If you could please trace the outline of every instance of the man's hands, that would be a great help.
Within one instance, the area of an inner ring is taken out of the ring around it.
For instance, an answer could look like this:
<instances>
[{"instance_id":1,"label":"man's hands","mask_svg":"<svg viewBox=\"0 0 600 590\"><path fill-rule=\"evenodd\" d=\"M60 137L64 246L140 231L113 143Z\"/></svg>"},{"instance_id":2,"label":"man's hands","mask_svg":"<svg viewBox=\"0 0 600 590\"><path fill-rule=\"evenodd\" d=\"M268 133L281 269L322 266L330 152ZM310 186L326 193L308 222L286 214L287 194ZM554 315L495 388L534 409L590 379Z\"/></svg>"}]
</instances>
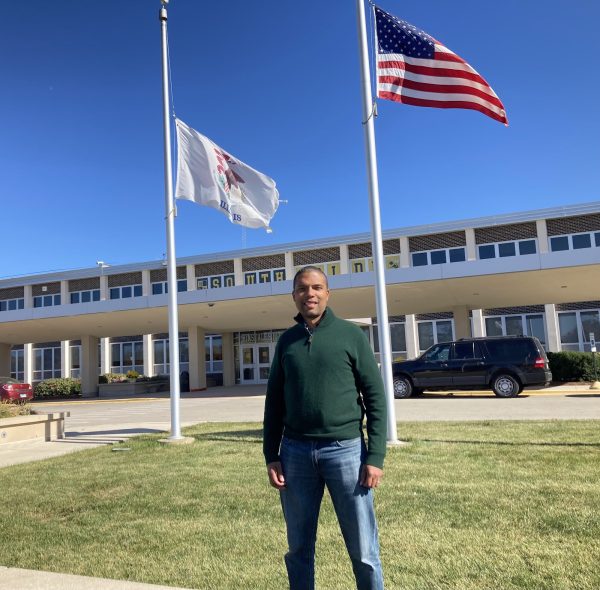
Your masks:
<instances>
[{"instance_id":1,"label":"man's hands","mask_svg":"<svg viewBox=\"0 0 600 590\"><path fill-rule=\"evenodd\" d=\"M277 461L275 462L267 463L267 469L270 485L275 488L279 490L285 488L285 479L283 473L281 462Z\"/></svg>"},{"instance_id":2,"label":"man's hands","mask_svg":"<svg viewBox=\"0 0 600 590\"><path fill-rule=\"evenodd\" d=\"M359 485L368 488L377 488L383 476L383 470L371 465L363 465L361 469ZM283 473L281 462L277 461L266 464L270 485L278 490L281 490L285 488L285 479Z\"/></svg>"},{"instance_id":3,"label":"man's hands","mask_svg":"<svg viewBox=\"0 0 600 590\"><path fill-rule=\"evenodd\" d=\"M367 488L377 488L383 476L383 470L371 465L364 464L361 469L360 481L360 485Z\"/></svg>"}]
</instances>

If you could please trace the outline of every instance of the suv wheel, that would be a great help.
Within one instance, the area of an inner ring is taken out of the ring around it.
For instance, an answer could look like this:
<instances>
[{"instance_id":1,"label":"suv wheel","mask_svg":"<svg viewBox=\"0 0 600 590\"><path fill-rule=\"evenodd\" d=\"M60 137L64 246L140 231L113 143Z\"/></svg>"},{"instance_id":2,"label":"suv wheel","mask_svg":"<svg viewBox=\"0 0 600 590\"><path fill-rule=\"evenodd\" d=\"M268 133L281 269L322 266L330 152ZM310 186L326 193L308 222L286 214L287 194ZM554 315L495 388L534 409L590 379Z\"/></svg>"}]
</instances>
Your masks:
<instances>
[{"instance_id":1,"label":"suv wheel","mask_svg":"<svg viewBox=\"0 0 600 590\"><path fill-rule=\"evenodd\" d=\"M520 384L511 374L498 374L494 379L492 383L492 388L496 396L505 398L514 397L518 395L522 389Z\"/></svg>"},{"instance_id":2,"label":"suv wheel","mask_svg":"<svg viewBox=\"0 0 600 590\"><path fill-rule=\"evenodd\" d=\"M413 386L409 378L402 376L395 376L393 380L394 398L406 398L410 397L413 391Z\"/></svg>"}]
</instances>

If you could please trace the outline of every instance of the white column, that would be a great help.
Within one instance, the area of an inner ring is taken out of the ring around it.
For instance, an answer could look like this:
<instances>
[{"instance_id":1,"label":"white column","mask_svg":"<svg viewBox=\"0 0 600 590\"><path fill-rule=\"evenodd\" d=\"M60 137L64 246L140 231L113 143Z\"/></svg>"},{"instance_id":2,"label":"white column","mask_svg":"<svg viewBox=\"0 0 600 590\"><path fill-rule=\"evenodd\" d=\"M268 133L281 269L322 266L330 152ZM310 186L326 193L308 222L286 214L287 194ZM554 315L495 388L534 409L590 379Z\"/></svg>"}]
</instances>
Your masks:
<instances>
[{"instance_id":1,"label":"white column","mask_svg":"<svg viewBox=\"0 0 600 590\"><path fill-rule=\"evenodd\" d=\"M100 373L104 375L111 372L111 360L110 355L111 351L110 346L110 337L104 337L100 339Z\"/></svg>"},{"instance_id":2,"label":"white column","mask_svg":"<svg viewBox=\"0 0 600 590\"><path fill-rule=\"evenodd\" d=\"M68 281L66 280L61 280L60 283L60 287L61 305L65 305L70 303L69 291L68 286Z\"/></svg>"},{"instance_id":3,"label":"white column","mask_svg":"<svg viewBox=\"0 0 600 590\"><path fill-rule=\"evenodd\" d=\"M197 286L195 274L195 265L191 264L187 264L186 268L187 290L190 291L197 290Z\"/></svg>"},{"instance_id":4,"label":"white column","mask_svg":"<svg viewBox=\"0 0 600 590\"><path fill-rule=\"evenodd\" d=\"M538 250L540 254L548 253L549 249L549 243L547 231L547 226L545 218L540 220L536 220L536 228L537 234Z\"/></svg>"},{"instance_id":5,"label":"white column","mask_svg":"<svg viewBox=\"0 0 600 590\"><path fill-rule=\"evenodd\" d=\"M71 356L70 341L66 340L61 342L61 377L66 378L70 377L71 361Z\"/></svg>"},{"instance_id":6,"label":"white column","mask_svg":"<svg viewBox=\"0 0 600 590\"><path fill-rule=\"evenodd\" d=\"M222 333L223 373L223 385L227 387L235 385L235 371L234 356L233 333Z\"/></svg>"},{"instance_id":7,"label":"white column","mask_svg":"<svg viewBox=\"0 0 600 590\"><path fill-rule=\"evenodd\" d=\"M561 350L559 324L555 304L545 304L544 309L545 314L546 335L547 339L546 346L546 350L550 352L560 352Z\"/></svg>"},{"instance_id":8,"label":"white column","mask_svg":"<svg viewBox=\"0 0 600 590\"><path fill-rule=\"evenodd\" d=\"M234 258L234 264L235 286L244 286L244 279L242 267L242 258Z\"/></svg>"},{"instance_id":9,"label":"white column","mask_svg":"<svg viewBox=\"0 0 600 590\"><path fill-rule=\"evenodd\" d=\"M33 381L33 373L34 369L33 362L33 343L24 343L24 381L31 384Z\"/></svg>"},{"instance_id":10,"label":"white column","mask_svg":"<svg viewBox=\"0 0 600 590\"><path fill-rule=\"evenodd\" d=\"M340 274L347 274L350 272L349 257L349 252L347 244L341 244L339 248L340 248Z\"/></svg>"},{"instance_id":11,"label":"white column","mask_svg":"<svg viewBox=\"0 0 600 590\"><path fill-rule=\"evenodd\" d=\"M143 371L145 376L152 376L154 373L154 361L153 334L143 334L143 355L144 369Z\"/></svg>"},{"instance_id":12,"label":"white column","mask_svg":"<svg viewBox=\"0 0 600 590\"><path fill-rule=\"evenodd\" d=\"M293 257L293 252L285 252L284 257L285 255L285 271L287 280L292 280L295 274L294 268Z\"/></svg>"},{"instance_id":13,"label":"white column","mask_svg":"<svg viewBox=\"0 0 600 590\"><path fill-rule=\"evenodd\" d=\"M10 376L11 364L11 345L6 343L0 343L0 375L6 376Z\"/></svg>"},{"instance_id":14,"label":"white column","mask_svg":"<svg viewBox=\"0 0 600 590\"><path fill-rule=\"evenodd\" d=\"M461 306L452 308L454 323L455 337L456 339L465 338L471 338L468 310L467 306Z\"/></svg>"},{"instance_id":15,"label":"white column","mask_svg":"<svg viewBox=\"0 0 600 590\"><path fill-rule=\"evenodd\" d=\"M475 233L473 228L465 228L466 245L466 249L467 261L472 261L477 259L477 250L476 246Z\"/></svg>"},{"instance_id":16,"label":"white column","mask_svg":"<svg viewBox=\"0 0 600 590\"><path fill-rule=\"evenodd\" d=\"M406 268L410 267L410 253L409 238L406 236L400 236L400 268Z\"/></svg>"},{"instance_id":17,"label":"white column","mask_svg":"<svg viewBox=\"0 0 600 590\"><path fill-rule=\"evenodd\" d=\"M203 390L207 388L206 371L205 348L205 333L204 329L198 326L193 326L188 328L189 364L189 376L190 390L193 391Z\"/></svg>"},{"instance_id":18,"label":"white column","mask_svg":"<svg viewBox=\"0 0 600 590\"><path fill-rule=\"evenodd\" d=\"M142 295L145 296L149 296L151 293L150 270L142 270Z\"/></svg>"},{"instance_id":19,"label":"white column","mask_svg":"<svg viewBox=\"0 0 600 590\"><path fill-rule=\"evenodd\" d=\"M33 306L32 285L25 285L24 288L24 307L25 309L34 307Z\"/></svg>"},{"instance_id":20,"label":"white column","mask_svg":"<svg viewBox=\"0 0 600 590\"><path fill-rule=\"evenodd\" d=\"M485 337L485 324L482 309L474 309L472 312L473 337Z\"/></svg>"},{"instance_id":21,"label":"white column","mask_svg":"<svg viewBox=\"0 0 600 590\"><path fill-rule=\"evenodd\" d=\"M407 353L407 358L409 359L416 358L419 354L419 350L416 317L414 314L407 314L405 317L405 334Z\"/></svg>"},{"instance_id":22,"label":"white column","mask_svg":"<svg viewBox=\"0 0 600 590\"><path fill-rule=\"evenodd\" d=\"M105 275L101 275L100 278L100 300L103 301L109 299L108 277Z\"/></svg>"},{"instance_id":23,"label":"white column","mask_svg":"<svg viewBox=\"0 0 600 590\"><path fill-rule=\"evenodd\" d=\"M97 395L98 391L98 344L99 340L96 336L87 335L81 337L81 373L82 395L85 397L93 397Z\"/></svg>"}]
</instances>

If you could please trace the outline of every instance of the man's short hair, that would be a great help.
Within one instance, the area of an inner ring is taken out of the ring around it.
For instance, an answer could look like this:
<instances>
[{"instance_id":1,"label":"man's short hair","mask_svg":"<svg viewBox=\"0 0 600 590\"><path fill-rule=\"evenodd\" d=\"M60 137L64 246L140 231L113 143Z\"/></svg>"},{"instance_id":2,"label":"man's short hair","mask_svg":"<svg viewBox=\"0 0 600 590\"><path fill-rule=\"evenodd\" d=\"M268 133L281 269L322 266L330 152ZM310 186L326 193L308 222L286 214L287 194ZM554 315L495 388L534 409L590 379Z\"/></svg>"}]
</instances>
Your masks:
<instances>
[{"instance_id":1,"label":"man's short hair","mask_svg":"<svg viewBox=\"0 0 600 590\"><path fill-rule=\"evenodd\" d=\"M299 269L294 276L293 283L293 291L295 291L296 285L297 280L299 276L312 272L315 272L321 274L325 281L326 286L328 289L328 280L327 276L322 269L312 265L308 265Z\"/></svg>"}]
</instances>

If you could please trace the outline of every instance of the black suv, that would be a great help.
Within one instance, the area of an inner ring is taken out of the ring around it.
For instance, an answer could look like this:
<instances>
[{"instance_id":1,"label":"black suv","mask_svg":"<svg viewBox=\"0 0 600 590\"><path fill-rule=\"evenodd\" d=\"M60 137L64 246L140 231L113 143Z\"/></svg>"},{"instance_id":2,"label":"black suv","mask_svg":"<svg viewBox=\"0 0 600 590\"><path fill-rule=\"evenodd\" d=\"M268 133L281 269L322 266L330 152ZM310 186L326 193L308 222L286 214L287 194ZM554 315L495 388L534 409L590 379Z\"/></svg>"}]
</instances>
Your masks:
<instances>
[{"instance_id":1,"label":"black suv","mask_svg":"<svg viewBox=\"0 0 600 590\"><path fill-rule=\"evenodd\" d=\"M394 394L396 398L404 398L421 393L425 390L459 389L466 390L491 388L498 397L516 397L527 385L547 385L552 379L547 357L539 340L534 337L514 336L463 339L434 345L416 359L392 363Z\"/></svg>"}]
</instances>

